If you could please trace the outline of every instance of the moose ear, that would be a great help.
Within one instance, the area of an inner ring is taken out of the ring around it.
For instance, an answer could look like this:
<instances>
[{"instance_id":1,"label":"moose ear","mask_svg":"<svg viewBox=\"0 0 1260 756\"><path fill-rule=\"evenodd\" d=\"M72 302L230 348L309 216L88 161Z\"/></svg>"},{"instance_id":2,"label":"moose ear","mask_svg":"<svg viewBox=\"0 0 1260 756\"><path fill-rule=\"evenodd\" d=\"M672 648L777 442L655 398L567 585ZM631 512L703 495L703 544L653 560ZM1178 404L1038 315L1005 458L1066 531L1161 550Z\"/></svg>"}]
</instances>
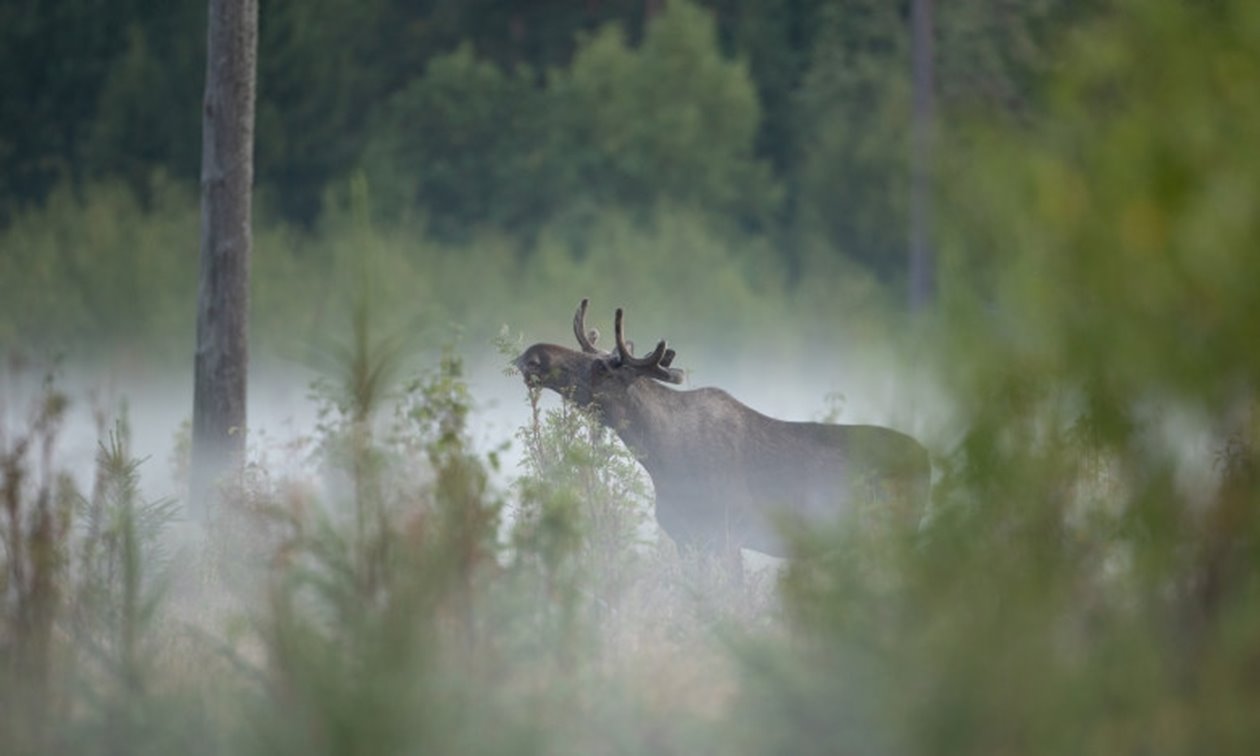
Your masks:
<instances>
[{"instance_id":1,"label":"moose ear","mask_svg":"<svg viewBox=\"0 0 1260 756\"><path fill-rule=\"evenodd\" d=\"M606 360L602 359L596 359L592 361L590 369L590 376L593 378L606 376L607 374L611 373L612 368Z\"/></svg>"},{"instance_id":2,"label":"moose ear","mask_svg":"<svg viewBox=\"0 0 1260 756\"><path fill-rule=\"evenodd\" d=\"M682 384L684 381L684 372L677 368L668 368L668 377L661 377L660 379L673 384Z\"/></svg>"}]
</instances>

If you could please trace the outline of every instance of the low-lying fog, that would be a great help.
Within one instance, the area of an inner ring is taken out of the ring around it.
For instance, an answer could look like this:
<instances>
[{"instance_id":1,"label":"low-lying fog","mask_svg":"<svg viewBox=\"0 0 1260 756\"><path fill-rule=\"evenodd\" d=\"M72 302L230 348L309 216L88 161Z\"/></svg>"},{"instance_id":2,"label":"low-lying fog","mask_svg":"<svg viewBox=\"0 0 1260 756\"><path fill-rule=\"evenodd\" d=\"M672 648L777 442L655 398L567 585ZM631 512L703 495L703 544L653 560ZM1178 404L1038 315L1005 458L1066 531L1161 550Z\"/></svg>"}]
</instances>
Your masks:
<instances>
[{"instance_id":1,"label":"low-lying fog","mask_svg":"<svg viewBox=\"0 0 1260 756\"><path fill-rule=\"evenodd\" d=\"M747 405L769 416L789 420L822 420L886 425L920 436L936 427L930 417L941 412L927 382L909 366L899 366L889 351L834 349L827 355L814 354L796 361L767 361L756 344L736 354L708 355L675 343L680 352L676 364L688 373L681 390L710 386L722 388ZM55 457L60 467L71 471L83 487L90 485L101 420L125 411L130 426L132 455L145 460L140 469L143 494L150 498L179 495L182 486L175 480L177 439L186 435L191 413L192 372L171 372L161 376L88 371L70 364L60 370L55 383L71 400ZM270 469L303 463L310 449L291 443L313 435L318 421L310 384L318 375L307 366L264 356L255 360L249 385L248 412L251 458L263 453ZM461 350L475 407L469 426L475 442L484 451L501 448L505 441L512 442L503 457L500 485L506 486L514 476L520 458L514 436L530 417L527 393L519 376L504 374L508 361L488 345L464 343ZM9 424L22 420L41 376L29 373L5 388L2 399ZM419 374L437 365L436 351L417 356L403 375ZM565 332L560 328L542 340L564 343ZM560 398L546 391L543 407L557 407Z\"/></svg>"},{"instance_id":2,"label":"low-lying fog","mask_svg":"<svg viewBox=\"0 0 1260 756\"><path fill-rule=\"evenodd\" d=\"M961 424L940 384L933 380L927 361L908 358L889 348L832 344L805 355L784 358L774 345L750 344L738 351L714 354L681 342L670 342L680 353L674 364L687 372L681 391L709 386L722 388L749 407L778 419L885 425L914 435L937 457L959 438ZM85 370L70 363L58 370L56 384L71 400L53 458L56 469L72 472L83 491L90 488L102 417L108 426L124 410L130 426L132 455L140 460L141 491L146 498L183 497L182 481L177 480L177 442L187 435L191 412L192 370L161 375ZM310 471L311 445L298 443L313 436L317 422L316 403L310 394L317 372L296 362L261 354L252 365L248 401L250 459L263 459L270 473ZM495 485L505 490L517 476L521 456L515 434L529 419L528 395L519 376L504 374L508 361L485 340L465 339L458 350L465 362L465 374L475 405L469 423L472 439L481 451L499 450L502 463ZM1178 488L1202 498L1215 489L1217 440L1203 422L1165 407L1157 407L1163 442L1179 457ZM21 424L43 376L32 370L0 386L0 425ZM401 376L411 377L437 368L437 350L417 353ZM572 335L559 323L553 332L525 336L525 345L536 340L568 345ZM544 391L543 408L559 406L559 397Z\"/></svg>"}]
</instances>

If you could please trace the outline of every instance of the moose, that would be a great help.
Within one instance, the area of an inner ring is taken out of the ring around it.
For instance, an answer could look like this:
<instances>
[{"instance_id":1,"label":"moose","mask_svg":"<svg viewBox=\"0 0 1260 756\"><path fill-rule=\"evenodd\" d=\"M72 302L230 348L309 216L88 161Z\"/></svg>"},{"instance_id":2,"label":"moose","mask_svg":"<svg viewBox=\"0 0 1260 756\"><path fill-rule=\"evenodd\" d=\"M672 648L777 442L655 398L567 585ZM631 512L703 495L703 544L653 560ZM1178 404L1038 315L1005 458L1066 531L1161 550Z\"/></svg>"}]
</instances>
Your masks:
<instances>
[{"instance_id":1,"label":"moose","mask_svg":"<svg viewBox=\"0 0 1260 756\"><path fill-rule=\"evenodd\" d=\"M636 357L623 332L623 309L616 309L614 325L615 352L597 349L598 331L585 326L588 299L581 300L572 324L580 351L545 343L531 345L513 362L530 389L547 388L598 416L599 420L618 435L647 471L655 489L655 519L678 546L714 551L745 548L780 557L789 556L779 525L787 517L812 522L853 510L862 497L917 512L927 503L931 465L926 450L912 437L884 427L783 421L761 414L716 387L681 391L665 385L683 383L683 373L672 365L676 353L662 339L648 355Z\"/></svg>"}]
</instances>

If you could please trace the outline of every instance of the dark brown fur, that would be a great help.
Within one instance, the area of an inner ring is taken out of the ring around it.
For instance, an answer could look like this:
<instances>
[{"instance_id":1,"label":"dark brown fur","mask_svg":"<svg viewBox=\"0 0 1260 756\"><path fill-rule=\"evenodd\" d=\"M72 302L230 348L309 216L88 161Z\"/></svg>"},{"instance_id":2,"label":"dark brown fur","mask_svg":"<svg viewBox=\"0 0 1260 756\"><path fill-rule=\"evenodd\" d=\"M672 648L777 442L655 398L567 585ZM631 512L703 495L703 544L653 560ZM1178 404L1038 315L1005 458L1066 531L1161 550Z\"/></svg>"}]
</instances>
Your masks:
<instances>
[{"instance_id":1,"label":"dark brown fur","mask_svg":"<svg viewBox=\"0 0 1260 756\"><path fill-rule=\"evenodd\" d=\"M582 352L548 343L532 345L514 362L529 385L552 389L582 407L594 410L634 453L650 476L656 492L656 521L679 544L713 548L744 547L779 556L788 555L775 523L780 515L815 520L836 517L867 496L919 512L927 501L931 468L925 449L910 436L879 426L787 422L765 416L713 387L680 392L660 381L681 382L681 373L669 367L674 354L661 343L651 357L635 359L623 342L618 311L617 352L608 353L593 349L596 333L588 333ZM575 319L575 333L584 334L585 300Z\"/></svg>"}]
</instances>

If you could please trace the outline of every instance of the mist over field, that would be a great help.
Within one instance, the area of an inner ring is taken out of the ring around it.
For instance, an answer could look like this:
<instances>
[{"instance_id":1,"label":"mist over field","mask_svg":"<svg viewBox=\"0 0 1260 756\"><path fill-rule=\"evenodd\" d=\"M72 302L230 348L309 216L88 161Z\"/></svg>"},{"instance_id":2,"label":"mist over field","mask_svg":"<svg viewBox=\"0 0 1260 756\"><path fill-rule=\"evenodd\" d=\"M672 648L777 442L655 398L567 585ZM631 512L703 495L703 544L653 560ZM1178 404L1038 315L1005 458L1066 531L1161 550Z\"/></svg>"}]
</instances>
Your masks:
<instances>
[{"instance_id":1,"label":"mist over field","mask_svg":"<svg viewBox=\"0 0 1260 756\"><path fill-rule=\"evenodd\" d=\"M199 182L207 3L67 0L0 12L0 753L190 753L1252 754L1260 735L1260 407L1260 149L1260 5L1246 0L1073 0L1066 2L819 0L611 0L536 8L495 0L270 0L259 8L246 412L245 453L199 510L188 488L202 209ZM574 399L602 367L672 391L715 387L773 419L894 428L931 460L930 502L886 483L900 463L811 426L758 425L752 414L699 393L647 434L696 470L656 469L690 496L658 497L641 457L601 422L614 391L585 407L542 387L571 379ZM788 556L774 559L736 542L739 490L707 498L686 487L704 473L715 487L738 478L835 501L834 517L785 517L796 501L759 502ZM539 342L565 348L533 392L512 360ZM580 351L573 315L584 298L604 357ZM663 338L677 354L635 366ZM617 307L634 350L616 347ZM653 516L656 501L695 507ZM765 452L734 462L731 448Z\"/></svg>"},{"instance_id":2,"label":"mist over field","mask_svg":"<svg viewBox=\"0 0 1260 756\"><path fill-rule=\"evenodd\" d=\"M772 360L764 357L776 344L746 344L741 351L715 355L700 342L694 350L674 340L683 355L677 361L688 373L680 391L709 386L722 388L757 411L783 420L806 420L885 425L925 437L948 432L940 391L887 348L829 343L830 348ZM53 372L57 386L71 398L57 454L82 487L90 487L103 418L107 424L124 417L131 424L131 453L145 461L140 470L141 489L150 499L182 494L181 466L187 463L187 440L192 398L191 371L167 365L123 374L61 361L41 366ZM250 442L256 455L265 452L270 464L309 469L312 450L308 442L316 431L318 406L310 392L320 372L296 359L257 354L249 389ZM474 335L461 335L458 350L467 362L466 379L475 402L468 422L472 441L482 453L502 448L503 470L497 481L507 487L516 476L522 453L514 437L530 420L528 393L519 375L507 375L509 360L487 338L480 344L471 343ZM39 392L44 374L34 366L20 375L10 371L4 402L9 422L18 422ZM527 340L571 342L570 316L561 309L555 328L529 336ZM437 358L434 351L421 351L409 357L410 372L420 373ZM550 392L542 397L542 407L556 410L562 400Z\"/></svg>"}]
</instances>

